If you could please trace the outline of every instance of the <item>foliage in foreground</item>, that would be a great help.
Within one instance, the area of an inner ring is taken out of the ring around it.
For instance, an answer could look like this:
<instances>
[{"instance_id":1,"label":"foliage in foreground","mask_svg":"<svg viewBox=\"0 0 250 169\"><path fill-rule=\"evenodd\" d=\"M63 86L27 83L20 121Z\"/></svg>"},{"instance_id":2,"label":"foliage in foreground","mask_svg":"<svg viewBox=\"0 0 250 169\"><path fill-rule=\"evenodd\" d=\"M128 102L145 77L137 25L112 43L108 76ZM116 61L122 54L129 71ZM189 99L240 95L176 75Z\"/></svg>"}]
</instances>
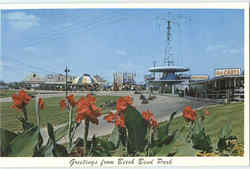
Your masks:
<instances>
[{"instance_id":1,"label":"foliage in foreground","mask_svg":"<svg viewBox=\"0 0 250 169\"><path fill-rule=\"evenodd\" d=\"M41 157L65 157L69 156L73 157L90 156L186 156L192 154L198 156L243 156L243 145L238 143L237 137L232 135L232 128L229 122L225 127L221 129L216 145L213 144L210 137L206 132L204 122L210 114L206 109L204 113L198 114L188 105L183 112L183 118L186 124L178 129L171 131L170 127L177 112L172 113L168 122L163 125L159 125L153 113L148 110L141 113L133 105L132 99L128 96L117 99L116 106L116 112L111 112L103 118L109 123L113 123L114 127L111 135L107 137L95 137L95 135L90 139L88 139L89 125L91 123L99 125L98 117L101 116L101 109L96 106L96 98L90 94L85 97L81 97L76 101L73 95L68 96L60 102L61 109L68 112L68 122L66 126L55 129L52 124L48 123L47 128L49 138L46 142L41 135L40 128L40 113L44 108L44 103L42 99L38 97L36 99L36 109L37 123L35 124L30 122L27 113L26 106L31 99L23 90L12 96L13 102L11 108L15 108L23 112L23 117L18 118L22 123L23 131L17 134L1 128L0 131L1 137L1 156L18 157L28 156ZM82 121L84 122L83 134L83 138L76 138L75 134ZM63 145L57 142L63 138L67 138L67 143ZM180 143L184 145L183 147L175 147ZM182 130L189 131L184 135ZM73 117L74 112L76 112L76 116Z\"/></svg>"}]
</instances>

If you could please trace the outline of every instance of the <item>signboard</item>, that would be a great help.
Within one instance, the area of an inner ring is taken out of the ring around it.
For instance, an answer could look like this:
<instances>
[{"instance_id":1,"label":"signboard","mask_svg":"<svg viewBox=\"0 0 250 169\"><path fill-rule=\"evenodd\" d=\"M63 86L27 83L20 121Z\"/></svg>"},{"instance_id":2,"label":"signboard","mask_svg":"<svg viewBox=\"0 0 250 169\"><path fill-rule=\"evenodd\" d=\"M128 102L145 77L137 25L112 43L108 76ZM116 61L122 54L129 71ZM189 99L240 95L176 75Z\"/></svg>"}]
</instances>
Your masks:
<instances>
[{"instance_id":1,"label":"signboard","mask_svg":"<svg viewBox=\"0 0 250 169\"><path fill-rule=\"evenodd\" d=\"M239 76L240 74L240 68L226 68L224 69L216 69L216 77L221 76Z\"/></svg>"},{"instance_id":2,"label":"signboard","mask_svg":"<svg viewBox=\"0 0 250 169\"><path fill-rule=\"evenodd\" d=\"M192 75L191 78L191 80L208 80L209 76L207 75Z\"/></svg>"}]
</instances>

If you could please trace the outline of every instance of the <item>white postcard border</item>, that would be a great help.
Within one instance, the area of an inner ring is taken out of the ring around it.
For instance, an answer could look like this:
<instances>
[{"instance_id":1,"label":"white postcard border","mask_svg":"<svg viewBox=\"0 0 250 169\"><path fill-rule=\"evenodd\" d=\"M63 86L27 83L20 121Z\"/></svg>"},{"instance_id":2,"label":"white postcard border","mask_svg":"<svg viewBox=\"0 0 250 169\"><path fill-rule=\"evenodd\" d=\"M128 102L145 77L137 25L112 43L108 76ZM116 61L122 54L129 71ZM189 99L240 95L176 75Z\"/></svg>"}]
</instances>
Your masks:
<instances>
[{"instance_id":1,"label":"white postcard border","mask_svg":"<svg viewBox=\"0 0 250 169\"><path fill-rule=\"evenodd\" d=\"M187 8L198 9L244 9L244 54L245 84L244 127L244 157L80 157L65 157L67 158L59 157L0 157L0 166L3 167L145 167L168 166L245 166L249 165L249 3L245 2L233 3L227 3L222 2L214 3L145 3L93 3L85 2L87 3L77 3L69 4L70 3L61 4L0 4L0 9L59 9L82 8L134 8L157 9L170 8L189 9ZM139 165L139 159L149 161L153 160L153 162L146 165ZM125 163L120 165L118 164L120 159L126 160L131 162L127 164ZM112 162L113 160L114 164L107 164L101 165L103 160ZM159 164L159 159L163 159L164 163Z\"/></svg>"}]
</instances>

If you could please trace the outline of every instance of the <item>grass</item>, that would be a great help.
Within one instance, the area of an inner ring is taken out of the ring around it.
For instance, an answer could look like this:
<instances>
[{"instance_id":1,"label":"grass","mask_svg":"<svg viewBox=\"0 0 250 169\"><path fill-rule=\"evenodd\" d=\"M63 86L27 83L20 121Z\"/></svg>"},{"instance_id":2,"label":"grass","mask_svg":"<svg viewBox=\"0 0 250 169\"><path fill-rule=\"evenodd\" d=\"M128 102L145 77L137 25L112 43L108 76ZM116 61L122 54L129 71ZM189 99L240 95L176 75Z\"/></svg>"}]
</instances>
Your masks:
<instances>
[{"instance_id":1,"label":"grass","mask_svg":"<svg viewBox=\"0 0 250 169\"><path fill-rule=\"evenodd\" d=\"M64 98L62 97L53 97L49 98L45 98L44 100L45 104L45 108L44 109L40 111L41 121L41 126L44 127L46 126L48 122L53 123L51 124L57 125L65 123L67 121L68 115L67 111L62 112L59 105L60 100ZM0 118L1 120L0 127L8 129L8 130L16 132L21 130L22 128L21 122L16 118L21 117L22 117L23 113L15 109L11 109L12 102L7 102L3 103L0 103ZM36 123L35 108L35 103L34 98L27 106L29 121ZM119 97L117 96L96 96L97 100L97 106L99 106L105 102L108 101L114 101ZM105 114L109 112L111 110L115 109L115 106L106 108L108 107L102 109L102 113ZM76 99L78 98L77 96Z\"/></svg>"},{"instance_id":2,"label":"grass","mask_svg":"<svg viewBox=\"0 0 250 169\"><path fill-rule=\"evenodd\" d=\"M232 135L237 137L239 142L244 145L244 103L232 103L234 104L224 105L219 105L215 107L212 107L208 108L210 115L206 117L204 121L204 125L206 133L210 136L214 149L216 149L216 146L218 141L221 128L223 128L226 124L228 120L232 126ZM190 156L194 154L196 150L192 149L191 144L187 144L183 139L184 137L187 133L187 129L185 129L179 133L179 135L176 140L177 140L173 146L177 151L176 157L177 156ZM173 131L177 129L181 129L184 125L184 120L182 116L181 116L174 119L170 127L170 131ZM158 151L157 156L163 155L165 154L166 155L169 150L169 146L164 146ZM204 112L201 110L196 112L200 114ZM167 123L168 122L164 122L160 124L163 125Z\"/></svg>"},{"instance_id":3,"label":"grass","mask_svg":"<svg viewBox=\"0 0 250 169\"><path fill-rule=\"evenodd\" d=\"M204 123L206 133L210 136L212 142L213 150L216 150L220 132L221 128L223 128L226 124L228 120L232 126L232 135L237 136L238 140L241 144L244 144L244 103L234 103L227 105L217 105L214 107L208 107L208 110L211 114L205 118ZM155 156L165 156L169 153L176 152L175 156L195 156L196 152L199 152L199 150L193 149L191 144L186 142L185 137L187 133L187 128L186 128L177 133L175 140L171 145L165 145L158 147L154 145L154 152L156 152ZM170 133L178 129L180 130L184 125L184 120L182 116L174 118L170 126ZM120 156L120 151L121 150L117 149L112 152L112 156ZM196 112L199 115L203 114L204 110L200 110ZM160 127L166 125L168 121L160 123ZM111 135L107 135L101 138L106 139ZM140 156L144 156L145 154L141 152Z\"/></svg>"},{"instance_id":4,"label":"grass","mask_svg":"<svg viewBox=\"0 0 250 169\"><path fill-rule=\"evenodd\" d=\"M13 94L17 92L13 90L2 89L4 90L0 90L0 98L2 98L11 97L12 95ZM33 92L29 91L27 93L31 95L36 93L37 92Z\"/></svg>"}]
</instances>

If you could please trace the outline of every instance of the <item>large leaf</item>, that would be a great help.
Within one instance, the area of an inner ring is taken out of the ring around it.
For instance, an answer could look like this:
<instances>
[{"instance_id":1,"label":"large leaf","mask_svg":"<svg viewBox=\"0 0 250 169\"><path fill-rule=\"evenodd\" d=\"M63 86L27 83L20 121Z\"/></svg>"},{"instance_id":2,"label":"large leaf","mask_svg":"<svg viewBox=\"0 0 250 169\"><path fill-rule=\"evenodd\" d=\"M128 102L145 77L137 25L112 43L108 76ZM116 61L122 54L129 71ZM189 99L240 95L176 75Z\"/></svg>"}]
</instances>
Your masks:
<instances>
[{"instance_id":1,"label":"large leaf","mask_svg":"<svg viewBox=\"0 0 250 169\"><path fill-rule=\"evenodd\" d=\"M34 149L34 148L37 144L39 140L38 141L39 133L39 128L36 126L24 132L23 134L19 135L13 139L11 143L10 142L10 147L11 151L9 152L8 156L13 157L32 157Z\"/></svg>"},{"instance_id":2,"label":"large leaf","mask_svg":"<svg viewBox=\"0 0 250 169\"><path fill-rule=\"evenodd\" d=\"M174 112L171 114L171 115L169 120L167 124L166 131L167 136L169 133L169 128L171 124L173 119L174 119L174 116L178 113Z\"/></svg>"},{"instance_id":3,"label":"large leaf","mask_svg":"<svg viewBox=\"0 0 250 169\"><path fill-rule=\"evenodd\" d=\"M23 126L24 131L28 130L36 126L32 123L27 121L22 117L18 118L18 119L22 124L22 128Z\"/></svg>"},{"instance_id":4,"label":"large leaf","mask_svg":"<svg viewBox=\"0 0 250 169\"><path fill-rule=\"evenodd\" d=\"M144 151L144 148L146 144L146 139L145 139L147 132L146 122L145 121L140 113L134 107L130 106L129 105L125 111L124 110L125 124L128 130L128 140L127 145L128 153L134 153L140 151Z\"/></svg>"},{"instance_id":5,"label":"large leaf","mask_svg":"<svg viewBox=\"0 0 250 169\"><path fill-rule=\"evenodd\" d=\"M199 150L194 149L191 143L186 142L184 135L181 133L179 131L175 138L174 144L172 146L171 144L172 150L173 152L175 149L176 153L175 156L195 156L198 151Z\"/></svg>"},{"instance_id":6,"label":"large leaf","mask_svg":"<svg viewBox=\"0 0 250 169\"><path fill-rule=\"evenodd\" d=\"M206 134L205 129L203 126L202 122L198 120L195 122L195 126L193 131L192 132L191 141L192 139L193 148L197 149L198 150L209 152L211 152L213 147L212 148L212 143L209 135Z\"/></svg>"},{"instance_id":7,"label":"large leaf","mask_svg":"<svg viewBox=\"0 0 250 169\"><path fill-rule=\"evenodd\" d=\"M120 136L119 129L118 127L114 127L112 131L112 133L109 139L110 142L113 143L114 147L117 148L119 147L120 140Z\"/></svg>"},{"instance_id":8,"label":"large leaf","mask_svg":"<svg viewBox=\"0 0 250 169\"><path fill-rule=\"evenodd\" d=\"M1 152L0 156L6 156L9 150L9 144L17 135L14 133L2 128L0 128L0 141L1 149L0 154Z\"/></svg>"},{"instance_id":9,"label":"large leaf","mask_svg":"<svg viewBox=\"0 0 250 169\"><path fill-rule=\"evenodd\" d=\"M68 129L68 125L64 125L58 128L54 131L55 133L55 140L58 141L65 136L65 134Z\"/></svg>"},{"instance_id":10,"label":"large leaf","mask_svg":"<svg viewBox=\"0 0 250 169\"><path fill-rule=\"evenodd\" d=\"M232 132L232 127L230 123L228 121L227 123L220 131L219 141L218 141L217 145L217 149L221 152L227 149L228 147L227 140L230 139Z\"/></svg>"},{"instance_id":11,"label":"large leaf","mask_svg":"<svg viewBox=\"0 0 250 169\"><path fill-rule=\"evenodd\" d=\"M220 134L220 138L227 138L231 136L232 131L232 127L230 123L231 122L227 122L227 123L224 128L221 129Z\"/></svg>"},{"instance_id":12,"label":"large leaf","mask_svg":"<svg viewBox=\"0 0 250 169\"><path fill-rule=\"evenodd\" d=\"M169 120L167 124L160 126L160 128L156 131L157 139L159 141L157 141L159 145L165 144L169 144L175 135L175 133L178 131L174 131L174 132L170 134L169 128L173 119L174 119L174 117L176 114L176 112L173 112L171 115Z\"/></svg>"},{"instance_id":13,"label":"large leaf","mask_svg":"<svg viewBox=\"0 0 250 169\"><path fill-rule=\"evenodd\" d=\"M55 135L53 126L49 123L48 122L47 127L49 138L47 144L40 149L39 153L37 153L37 156L48 157L62 157L67 156L67 152L65 147L62 145L56 143Z\"/></svg>"},{"instance_id":14,"label":"large leaf","mask_svg":"<svg viewBox=\"0 0 250 169\"><path fill-rule=\"evenodd\" d=\"M89 154L87 155L97 157L111 156L111 152L114 148L112 143L106 140L99 138L93 137L92 142L91 140L91 145Z\"/></svg>"}]
</instances>

